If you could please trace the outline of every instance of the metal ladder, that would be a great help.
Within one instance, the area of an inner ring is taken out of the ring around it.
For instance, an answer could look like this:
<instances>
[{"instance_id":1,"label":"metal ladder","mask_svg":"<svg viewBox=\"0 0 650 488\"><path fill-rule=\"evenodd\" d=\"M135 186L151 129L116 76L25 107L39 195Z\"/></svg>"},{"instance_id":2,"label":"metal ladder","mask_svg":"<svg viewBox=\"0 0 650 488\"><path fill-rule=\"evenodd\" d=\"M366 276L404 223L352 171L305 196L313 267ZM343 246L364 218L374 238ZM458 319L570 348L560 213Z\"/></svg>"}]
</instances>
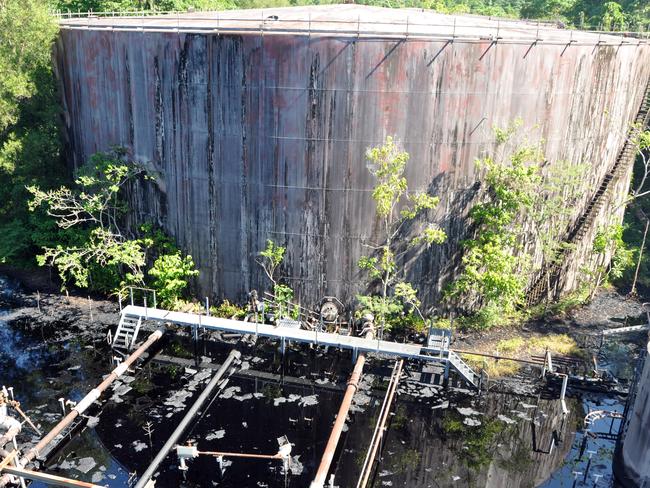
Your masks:
<instances>
[{"instance_id":1,"label":"metal ladder","mask_svg":"<svg viewBox=\"0 0 650 488\"><path fill-rule=\"evenodd\" d=\"M568 258L574 244L581 241L593 224L600 210L606 201L606 196L614 181L634 162L636 156L629 135L619 153L613 166L604 177L600 185L582 214L568 231L561 249L556 259L551 263L544 263L541 271L527 292L527 305L533 305L539 302L548 288L548 282L554 283L559 277L564 264ZM650 121L650 78L646 86L643 99L634 122L646 128Z\"/></svg>"},{"instance_id":2,"label":"metal ladder","mask_svg":"<svg viewBox=\"0 0 650 488\"><path fill-rule=\"evenodd\" d=\"M474 387L478 389L477 380L477 375L454 351L448 350L448 360L451 364L464 380Z\"/></svg>"},{"instance_id":3,"label":"metal ladder","mask_svg":"<svg viewBox=\"0 0 650 488\"><path fill-rule=\"evenodd\" d=\"M142 317L138 316L131 316L122 312L119 323L112 342L112 348L117 348L124 349L128 351L134 348L142 322Z\"/></svg>"}]
</instances>

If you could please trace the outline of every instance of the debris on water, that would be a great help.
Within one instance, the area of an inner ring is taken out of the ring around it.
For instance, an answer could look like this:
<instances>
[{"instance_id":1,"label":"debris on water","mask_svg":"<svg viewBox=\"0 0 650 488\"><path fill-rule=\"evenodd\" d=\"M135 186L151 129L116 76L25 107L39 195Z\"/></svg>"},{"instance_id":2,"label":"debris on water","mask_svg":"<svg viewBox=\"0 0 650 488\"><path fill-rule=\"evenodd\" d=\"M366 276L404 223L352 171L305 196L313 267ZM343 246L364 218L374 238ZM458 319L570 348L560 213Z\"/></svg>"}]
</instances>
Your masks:
<instances>
[{"instance_id":1,"label":"debris on water","mask_svg":"<svg viewBox=\"0 0 650 488\"><path fill-rule=\"evenodd\" d=\"M318 395L316 394L312 394L314 395L304 396L300 399L299 404L301 406L310 406L317 405L318 403Z\"/></svg>"},{"instance_id":2,"label":"debris on water","mask_svg":"<svg viewBox=\"0 0 650 488\"><path fill-rule=\"evenodd\" d=\"M465 408L466 407L457 407L456 409L459 413L460 415L467 416L478 415L482 415L482 413L469 407Z\"/></svg>"},{"instance_id":3,"label":"debris on water","mask_svg":"<svg viewBox=\"0 0 650 488\"><path fill-rule=\"evenodd\" d=\"M229 399L233 397L237 393L241 391L241 388L238 386L233 386L226 388L219 396L219 398L225 399Z\"/></svg>"},{"instance_id":4,"label":"debris on water","mask_svg":"<svg viewBox=\"0 0 650 488\"><path fill-rule=\"evenodd\" d=\"M221 429L223 430L219 430L209 433L205 436L205 441L209 441L217 439L222 439L225 435L226 430Z\"/></svg>"},{"instance_id":5,"label":"debris on water","mask_svg":"<svg viewBox=\"0 0 650 488\"><path fill-rule=\"evenodd\" d=\"M504 415L500 414L497 417L499 420L507 424L514 424L518 422Z\"/></svg>"},{"instance_id":6,"label":"debris on water","mask_svg":"<svg viewBox=\"0 0 650 488\"><path fill-rule=\"evenodd\" d=\"M477 426L481 425L481 421L477 419L471 418L466 418L463 420L463 424L470 426Z\"/></svg>"},{"instance_id":7,"label":"debris on water","mask_svg":"<svg viewBox=\"0 0 650 488\"><path fill-rule=\"evenodd\" d=\"M96 461L91 457L85 457L78 460L76 464L75 469L80 472L86 474L97 465Z\"/></svg>"},{"instance_id":8,"label":"debris on water","mask_svg":"<svg viewBox=\"0 0 650 488\"><path fill-rule=\"evenodd\" d=\"M139 441L133 441L132 443L133 447L136 452L139 452L149 447L148 446L146 443Z\"/></svg>"}]
</instances>

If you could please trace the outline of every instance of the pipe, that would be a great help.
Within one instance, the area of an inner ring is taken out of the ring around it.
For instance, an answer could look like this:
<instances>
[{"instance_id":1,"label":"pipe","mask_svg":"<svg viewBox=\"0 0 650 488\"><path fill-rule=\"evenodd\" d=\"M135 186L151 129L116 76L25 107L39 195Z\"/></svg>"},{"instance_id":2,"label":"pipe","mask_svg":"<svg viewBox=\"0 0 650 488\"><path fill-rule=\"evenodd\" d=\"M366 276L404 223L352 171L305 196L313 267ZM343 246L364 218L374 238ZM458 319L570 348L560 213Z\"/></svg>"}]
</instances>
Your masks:
<instances>
[{"instance_id":1,"label":"pipe","mask_svg":"<svg viewBox=\"0 0 650 488\"><path fill-rule=\"evenodd\" d=\"M0 448L15 437L22 429L22 424L8 414L8 404L5 397L0 392L0 428L6 429L7 431L4 435L0 437Z\"/></svg>"},{"instance_id":2,"label":"pipe","mask_svg":"<svg viewBox=\"0 0 650 488\"><path fill-rule=\"evenodd\" d=\"M322 488L331 465L342 432L344 427L354 394L356 393L365 362L365 353L360 353L347 385L346 391L339 410L316 475L309 488ZM372 332L368 332L366 338L372 337Z\"/></svg>"},{"instance_id":3,"label":"pipe","mask_svg":"<svg viewBox=\"0 0 650 488\"><path fill-rule=\"evenodd\" d=\"M118 378L128 370L132 363L136 361L150 346L161 338L164 332L161 328L152 333L143 344L110 373L97 387L89 392L42 440L35 446L26 453L20 464L23 467L36 458L41 450L48 446L54 439L58 435L99 398L104 391L109 387L114 380ZM0 478L0 488L6 486L10 478L6 475Z\"/></svg>"},{"instance_id":4,"label":"pipe","mask_svg":"<svg viewBox=\"0 0 650 488\"><path fill-rule=\"evenodd\" d=\"M153 476L159 465L163 461L182 435L210 395L234 360L238 360L241 355L240 351L232 350L218 371L214 375L197 400L190 408L182 420L144 473L140 478L134 488L144 488Z\"/></svg>"},{"instance_id":5,"label":"pipe","mask_svg":"<svg viewBox=\"0 0 650 488\"><path fill-rule=\"evenodd\" d=\"M265 459L283 459L283 455L281 453L277 453L273 455L258 454L238 453L230 452L208 451L197 451L197 454L202 455L207 455L215 457L237 457L242 458Z\"/></svg>"},{"instance_id":6,"label":"pipe","mask_svg":"<svg viewBox=\"0 0 650 488\"><path fill-rule=\"evenodd\" d=\"M511 357L501 356L499 355L480 352L465 350L454 349L453 352L462 355L471 355L491 358L497 360L505 360L518 362L528 364L540 366L544 363L542 363L535 361L517 358Z\"/></svg>"},{"instance_id":7,"label":"pipe","mask_svg":"<svg viewBox=\"0 0 650 488\"><path fill-rule=\"evenodd\" d=\"M63 477L46 473L14 467L6 467L4 470L13 475L37 481L42 481L49 485L60 486L74 488L103 488L102 486L86 482Z\"/></svg>"},{"instance_id":8,"label":"pipe","mask_svg":"<svg viewBox=\"0 0 650 488\"><path fill-rule=\"evenodd\" d=\"M403 358L398 361L396 361L385 398L383 402L367 454L361 471L361 475L358 481L356 488L364 488L367 486L372 469L373 464L386 429L385 425L389 417L392 402L400 379L403 363Z\"/></svg>"}]
</instances>

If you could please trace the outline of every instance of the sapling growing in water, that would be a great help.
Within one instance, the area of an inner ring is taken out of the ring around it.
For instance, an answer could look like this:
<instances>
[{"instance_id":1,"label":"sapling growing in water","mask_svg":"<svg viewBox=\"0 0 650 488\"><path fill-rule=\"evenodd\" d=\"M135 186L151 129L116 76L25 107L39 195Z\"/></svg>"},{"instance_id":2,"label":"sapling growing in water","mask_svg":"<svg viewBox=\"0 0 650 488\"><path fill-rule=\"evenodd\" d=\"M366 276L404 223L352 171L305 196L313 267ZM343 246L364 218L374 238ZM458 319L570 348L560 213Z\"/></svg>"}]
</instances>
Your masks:
<instances>
[{"instance_id":1,"label":"sapling growing in water","mask_svg":"<svg viewBox=\"0 0 650 488\"><path fill-rule=\"evenodd\" d=\"M286 316L295 319L299 316L299 309L292 301L294 297L294 290L287 285L278 282L276 277L277 271L284 258L286 248L278 245L273 241L268 238L266 249L260 252L256 261L262 268L265 274L271 282L273 293L272 308L276 318L281 318Z\"/></svg>"},{"instance_id":2,"label":"sapling growing in water","mask_svg":"<svg viewBox=\"0 0 650 488\"><path fill-rule=\"evenodd\" d=\"M439 198L431 195L424 191L410 192L407 179L404 175L409 156L390 135L382 145L370 148L366 152L369 171L375 179L375 185L372 191L379 228L380 242L366 242L362 244L372 252L360 258L358 265L368 276L368 289L376 289L377 293L357 296L363 313L371 312L380 328L379 336L383 336L383 330L390 328L393 324L390 320L404 313L405 305L409 305L421 316L417 291L410 283L404 280L405 270L402 265L401 258L414 248L443 243L446 239L446 233L436 224L426 219L428 211L433 209L439 204ZM420 217L424 218L417 233L406 236L404 230L407 223L416 221Z\"/></svg>"}]
</instances>

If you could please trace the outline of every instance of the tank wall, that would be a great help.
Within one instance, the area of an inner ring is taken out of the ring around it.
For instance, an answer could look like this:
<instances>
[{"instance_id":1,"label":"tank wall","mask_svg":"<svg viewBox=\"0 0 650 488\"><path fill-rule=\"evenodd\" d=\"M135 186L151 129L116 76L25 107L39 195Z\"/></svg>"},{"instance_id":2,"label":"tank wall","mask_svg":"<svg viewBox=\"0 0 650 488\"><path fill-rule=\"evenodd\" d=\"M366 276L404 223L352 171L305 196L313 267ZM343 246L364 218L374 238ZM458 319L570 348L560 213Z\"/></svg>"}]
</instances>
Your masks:
<instances>
[{"instance_id":1,"label":"tank wall","mask_svg":"<svg viewBox=\"0 0 650 488\"><path fill-rule=\"evenodd\" d=\"M329 293L346 301L362 288L363 278L356 265L365 243L380 240L371 194L372 182L363 156L367 147L381 143L387 135L395 135L411 155L407 175L411 188L431 191L442 199L433 217L449 234L448 242L407 258L408 277L418 286L425 301L435 300L444 282L457 271L459 245L467 230L467 212L478 193L475 159L495 146L491 127L521 117L527 127L537 126L530 138L545 138L548 160L592 163L581 184L582 201L574 210L578 216L614 160L625 136L620 129L635 117L650 70L649 46L535 45L385 39L275 35L219 35L63 29L55 52L63 94L70 153L77 166L95 152L117 145L125 146L137 160L147 162L159 176L156 182L137 183L130 195L136 221L155 221L167 229L200 266L200 293L237 299L247 290L268 285L254 259L269 238L288 248L283 276L307 304ZM616 199L627 193L627 180L618 185ZM577 268L567 275L566 286L571 288ZM539 245L532 243L536 261L542 258ZM590 245L578 251L586 259Z\"/></svg>"},{"instance_id":2,"label":"tank wall","mask_svg":"<svg viewBox=\"0 0 650 488\"><path fill-rule=\"evenodd\" d=\"M624 430L617 449L614 468L617 479L625 486L642 488L650 485L650 361L646 355L643 369L638 381L633 405L628 411ZM647 350L650 354L650 342Z\"/></svg>"}]
</instances>

